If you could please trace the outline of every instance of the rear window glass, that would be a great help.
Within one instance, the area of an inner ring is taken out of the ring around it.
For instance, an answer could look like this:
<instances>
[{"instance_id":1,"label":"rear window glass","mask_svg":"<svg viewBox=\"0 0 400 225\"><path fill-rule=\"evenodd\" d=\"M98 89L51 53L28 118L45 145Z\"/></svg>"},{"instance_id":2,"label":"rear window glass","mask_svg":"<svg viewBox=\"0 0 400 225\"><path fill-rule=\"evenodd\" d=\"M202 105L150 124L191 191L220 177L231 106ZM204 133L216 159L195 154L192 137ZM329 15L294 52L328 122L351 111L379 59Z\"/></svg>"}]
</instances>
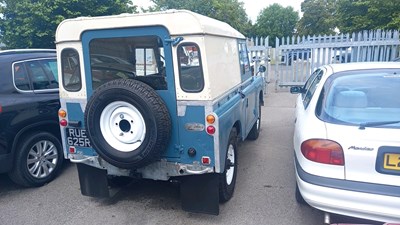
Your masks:
<instances>
[{"instance_id":1,"label":"rear window glass","mask_svg":"<svg viewBox=\"0 0 400 225\"><path fill-rule=\"evenodd\" d=\"M186 92L201 92L204 87L204 80L201 59L200 49L196 44L192 43L185 43L178 46L177 51L179 69L180 85L182 89Z\"/></svg>"},{"instance_id":2,"label":"rear window glass","mask_svg":"<svg viewBox=\"0 0 400 225\"><path fill-rule=\"evenodd\" d=\"M329 77L324 86L322 94L323 98L318 107L317 112L317 116L324 121L339 124L358 125L362 123L372 122L395 121L400 120L400 100L398 93L400 89L400 70L391 70L362 70L336 74ZM399 123L386 125L400 127Z\"/></svg>"},{"instance_id":3,"label":"rear window glass","mask_svg":"<svg viewBox=\"0 0 400 225\"><path fill-rule=\"evenodd\" d=\"M80 66L78 52L74 49L64 49L61 53L61 57L62 75L63 83L65 90L73 92L79 91L80 90L82 86L80 69L79 64Z\"/></svg>"},{"instance_id":4,"label":"rear window glass","mask_svg":"<svg viewBox=\"0 0 400 225\"><path fill-rule=\"evenodd\" d=\"M141 36L139 37L128 37L106 38L93 39L90 43L90 54L92 85L93 91L104 83L117 79L135 79L147 84L156 90L166 90L167 86L165 68L164 52L162 40L157 36Z\"/></svg>"}]
</instances>

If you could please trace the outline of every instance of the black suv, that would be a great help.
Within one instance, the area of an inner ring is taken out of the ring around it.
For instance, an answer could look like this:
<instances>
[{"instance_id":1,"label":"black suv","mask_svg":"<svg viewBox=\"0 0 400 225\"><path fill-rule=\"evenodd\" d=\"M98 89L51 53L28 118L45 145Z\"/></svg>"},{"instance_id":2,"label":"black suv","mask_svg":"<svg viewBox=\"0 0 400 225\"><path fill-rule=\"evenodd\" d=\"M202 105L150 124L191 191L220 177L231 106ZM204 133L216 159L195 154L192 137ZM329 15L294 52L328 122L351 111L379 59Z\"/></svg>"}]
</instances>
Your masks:
<instances>
[{"instance_id":1,"label":"black suv","mask_svg":"<svg viewBox=\"0 0 400 225\"><path fill-rule=\"evenodd\" d=\"M0 51L0 169L0 173L8 173L10 178L15 182L24 186L40 186L52 180L57 174L63 162L63 154L60 139L60 131L58 121L58 109L60 108L58 88L57 63L55 50L33 50L25 49L23 50L16 50Z\"/></svg>"}]
</instances>

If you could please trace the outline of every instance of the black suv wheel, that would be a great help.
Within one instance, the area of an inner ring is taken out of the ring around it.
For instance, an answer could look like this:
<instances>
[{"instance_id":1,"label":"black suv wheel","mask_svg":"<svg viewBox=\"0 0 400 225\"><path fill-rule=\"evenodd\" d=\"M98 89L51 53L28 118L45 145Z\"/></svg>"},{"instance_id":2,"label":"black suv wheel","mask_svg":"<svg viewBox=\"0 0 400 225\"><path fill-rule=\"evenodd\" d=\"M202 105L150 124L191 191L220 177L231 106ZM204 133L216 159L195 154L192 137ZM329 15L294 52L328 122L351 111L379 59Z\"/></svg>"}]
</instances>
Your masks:
<instances>
[{"instance_id":1,"label":"black suv wheel","mask_svg":"<svg viewBox=\"0 0 400 225\"><path fill-rule=\"evenodd\" d=\"M63 158L62 146L59 140L53 135L47 132L41 132L37 133L30 133L23 137L15 155L14 166L13 170L9 174L10 177L14 182L24 186L41 186L54 179L62 164Z\"/></svg>"}]
</instances>

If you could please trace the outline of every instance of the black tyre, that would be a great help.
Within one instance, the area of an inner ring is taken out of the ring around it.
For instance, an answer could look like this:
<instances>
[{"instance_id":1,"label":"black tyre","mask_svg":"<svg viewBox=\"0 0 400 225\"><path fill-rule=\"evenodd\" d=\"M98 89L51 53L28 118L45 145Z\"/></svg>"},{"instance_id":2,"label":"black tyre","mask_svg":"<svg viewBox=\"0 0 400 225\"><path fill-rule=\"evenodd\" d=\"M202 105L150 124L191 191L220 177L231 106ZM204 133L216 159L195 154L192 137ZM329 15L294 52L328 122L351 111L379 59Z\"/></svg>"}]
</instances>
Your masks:
<instances>
[{"instance_id":1,"label":"black tyre","mask_svg":"<svg viewBox=\"0 0 400 225\"><path fill-rule=\"evenodd\" d=\"M17 147L14 158L13 170L9 173L9 177L16 183L23 186L30 187L42 186L55 178L61 168L63 161L63 153L62 146L58 138L47 132L41 132L37 133L31 133L24 136L19 141L20 143Z\"/></svg>"},{"instance_id":2,"label":"black tyre","mask_svg":"<svg viewBox=\"0 0 400 225\"><path fill-rule=\"evenodd\" d=\"M260 132L261 122L261 102L259 102L259 112L257 120L250 131L247 137L247 139L252 140L257 140L259 136Z\"/></svg>"},{"instance_id":3,"label":"black tyre","mask_svg":"<svg viewBox=\"0 0 400 225\"><path fill-rule=\"evenodd\" d=\"M105 160L116 167L129 169L143 166L153 161L159 157L161 151L165 149L170 139L171 127L171 120L166 106L162 100L154 90L148 85L136 80L124 79L118 79L106 83L98 88L89 100L85 110L85 121L88 137L96 152Z\"/></svg>"},{"instance_id":4,"label":"black tyre","mask_svg":"<svg viewBox=\"0 0 400 225\"><path fill-rule=\"evenodd\" d=\"M232 198L234 192L236 180L237 172L237 133L236 128L232 128L232 129L229 136L229 143L228 141L226 156L224 172L220 174L219 187L219 198L220 202L226 202Z\"/></svg>"},{"instance_id":5,"label":"black tyre","mask_svg":"<svg viewBox=\"0 0 400 225\"><path fill-rule=\"evenodd\" d=\"M308 205L307 204L307 203L302 196L299 190L297 183L296 184L295 195L296 201L300 204Z\"/></svg>"}]
</instances>

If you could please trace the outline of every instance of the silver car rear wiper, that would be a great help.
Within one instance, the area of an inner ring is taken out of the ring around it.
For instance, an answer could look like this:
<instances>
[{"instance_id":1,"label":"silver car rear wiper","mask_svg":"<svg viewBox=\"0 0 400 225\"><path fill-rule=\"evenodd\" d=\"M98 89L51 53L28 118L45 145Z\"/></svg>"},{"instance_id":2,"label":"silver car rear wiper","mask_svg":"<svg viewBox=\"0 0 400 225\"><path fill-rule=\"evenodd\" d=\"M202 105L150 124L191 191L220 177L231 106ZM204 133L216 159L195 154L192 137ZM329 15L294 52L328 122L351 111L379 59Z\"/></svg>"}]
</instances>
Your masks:
<instances>
[{"instance_id":1,"label":"silver car rear wiper","mask_svg":"<svg viewBox=\"0 0 400 225\"><path fill-rule=\"evenodd\" d=\"M366 128L367 127L371 127L384 125L400 123L400 120L395 120L393 121L384 121L370 122L366 122L362 123L359 125L359 129L363 129L362 130Z\"/></svg>"}]
</instances>

